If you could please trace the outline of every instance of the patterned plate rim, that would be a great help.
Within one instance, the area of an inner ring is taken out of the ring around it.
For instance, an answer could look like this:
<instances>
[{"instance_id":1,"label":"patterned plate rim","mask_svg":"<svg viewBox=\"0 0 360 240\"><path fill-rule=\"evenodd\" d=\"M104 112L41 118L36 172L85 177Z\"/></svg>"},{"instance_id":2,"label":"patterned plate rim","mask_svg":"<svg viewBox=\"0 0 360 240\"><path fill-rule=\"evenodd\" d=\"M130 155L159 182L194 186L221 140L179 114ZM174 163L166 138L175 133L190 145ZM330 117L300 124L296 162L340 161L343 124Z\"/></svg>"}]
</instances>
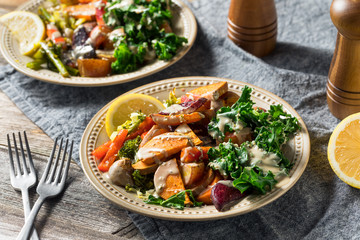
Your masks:
<instances>
[{"instance_id":1,"label":"patterned plate rim","mask_svg":"<svg viewBox=\"0 0 360 240\"><path fill-rule=\"evenodd\" d=\"M231 217L247 213L255 210L266 205L280 197L285 193L298 181L305 169L309 159L310 153L310 138L305 123L299 115L286 101L275 95L265 90L248 83L223 78L194 76L192 77L182 77L163 80L151 83L132 90L123 94L134 93L153 94L160 91L170 90L175 87L200 86L209 84L220 81L228 81L230 91L239 91L245 84L254 89L251 95L269 104L282 104L285 110L297 118L301 126L302 130L294 136L295 148L295 159L294 166L289 174L291 180L279 188L274 189L270 192L264 195L256 196L249 196L252 202L246 201L242 201L227 212L219 212L212 206L189 208L182 210L171 209L143 203L141 199L134 200L129 198L129 194L124 189L120 189L111 184L107 183L97 168L94 157L90 153L94 149L99 133L104 126L106 110L110 107L111 102L106 105L99 111L95 115L89 123L84 132L81 140L79 152L80 160L83 170L90 182L100 194L117 205L126 209L146 216L168 220L183 221L196 221L213 220Z\"/></svg>"},{"instance_id":2,"label":"patterned plate rim","mask_svg":"<svg viewBox=\"0 0 360 240\"><path fill-rule=\"evenodd\" d=\"M157 60L153 63L145 66L136 71L130 73L114 75L100 78L78 77L65 78L58 74L49 70L43 70L37 71L27 68L23 62L19 60L19 57L24 58L14 51L13 39L9 30L4 27L0 26L0 51L7 62L20 72L30 77L43 81L55 84L72 86L87 87L108 86L133 81L137 79L145 77L160 71L172 65L184 57L193 45L195 41L197 33L197 25L195 17L190 8L180 0L173 0L174 6L179 17L183 24L184 36L188 39L188 43L182 47L172 60L168 61L163 61ZM17 8L16 10L27 11L33 11L45 0L30 0Z\"/></svg>"}]
</instances>

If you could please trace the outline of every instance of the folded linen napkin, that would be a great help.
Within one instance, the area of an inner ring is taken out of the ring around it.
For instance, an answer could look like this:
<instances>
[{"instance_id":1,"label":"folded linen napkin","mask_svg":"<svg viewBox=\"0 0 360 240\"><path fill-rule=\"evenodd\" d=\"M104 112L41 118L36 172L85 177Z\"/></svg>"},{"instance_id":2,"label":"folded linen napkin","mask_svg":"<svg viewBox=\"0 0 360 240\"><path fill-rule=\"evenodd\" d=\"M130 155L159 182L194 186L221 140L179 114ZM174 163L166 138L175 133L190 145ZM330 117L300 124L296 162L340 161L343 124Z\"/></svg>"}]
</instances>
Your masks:
<instances>
[{"instance_id":1,"label":"folded linen napkin","mask_svg":"<svg viewBox=\"0 0 360 240\"><path fill-rule=\"evenodd\" d=\"M114 86L93 88L80 88L54 85L29 78L16 71L10 66L0 67L0 87L25 114L51 137L67 136L79 144L84 129L95 113L108 102L124 92L147 83L168 78L183 76L215 76L238 80L259 86L283 98L295 108L307 125L311 139L311 155L309 163L303 175L291 190L274 202L251 213L223 220L198 222L177 222L154 219L133 213L129 214L146 239L260 239L264 238L275 239L360 239L359 227L357 221L360 216L360 192L348 186L337 178L328 164L326 153L329 136L339 121L329 113L326 102L326 86L327 76L335 43L336 31L330 20L329 11L331 0L304 1L276 0L278 18L278 43L273 53L261 60L243 51L226 38L226 21L230 0L194 0L188 3L197 18L199 30L196 42L188 54L180 61L167 69L148 77L124 84ZM74 155L75 160L79 163L78 156ZM73 152L77 154L78 144Z\"/></svg>"}]
</instances>

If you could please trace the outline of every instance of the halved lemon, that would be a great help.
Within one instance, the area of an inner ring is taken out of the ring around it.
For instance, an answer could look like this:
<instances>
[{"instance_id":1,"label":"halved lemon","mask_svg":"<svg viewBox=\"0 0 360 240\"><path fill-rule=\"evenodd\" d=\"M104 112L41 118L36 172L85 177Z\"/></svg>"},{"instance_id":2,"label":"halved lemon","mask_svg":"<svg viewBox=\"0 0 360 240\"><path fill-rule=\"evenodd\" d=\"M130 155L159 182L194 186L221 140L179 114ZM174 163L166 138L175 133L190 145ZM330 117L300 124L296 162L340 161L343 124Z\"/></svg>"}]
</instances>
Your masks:
<instances>
[{"instance_id":1,"label":"halved lemon","mask_svg":"<svg viewBox=\"0 0 360 240\"><path fill-rule=\"evenodd\" d=\"M43 22L39 16L33 13L24 11L14 11L4 15L0 17L0 23L8 27L14 37L19 43L19 49L21 54L26 55L31 55L36 51L38 47L37 43L43 39L45 35L45 27Z\"/></svg>"},{"instance_id":2,"label":"halved lemon","mask_svg":"<svg viewBox=\"0 0 360 240\"><path fill-rule=\"evenodd\" d=\"M331 166L333 170L340 179L351 186L360 189L360 112L349 116L340 122L333 132L330 138L328 146L328 159Z\"/></svg>"},{"instance_id":3,"label":"halved lemon","mask_svg":"<svg viewBox=\"0 0 360 240\"><path fill-rule=\"evenodd\" d=\"M152 113L156 113L166 108L164 106L158 99L147 95L141 94L133 94L129 94L116 98L111 104L106 114L105 124L107 135L110 137L113 132L116 131L118 126L122 124L126 121L130 119L130 114L134 112L139 111L147 115Z\"/></svg>"}]
</instances>

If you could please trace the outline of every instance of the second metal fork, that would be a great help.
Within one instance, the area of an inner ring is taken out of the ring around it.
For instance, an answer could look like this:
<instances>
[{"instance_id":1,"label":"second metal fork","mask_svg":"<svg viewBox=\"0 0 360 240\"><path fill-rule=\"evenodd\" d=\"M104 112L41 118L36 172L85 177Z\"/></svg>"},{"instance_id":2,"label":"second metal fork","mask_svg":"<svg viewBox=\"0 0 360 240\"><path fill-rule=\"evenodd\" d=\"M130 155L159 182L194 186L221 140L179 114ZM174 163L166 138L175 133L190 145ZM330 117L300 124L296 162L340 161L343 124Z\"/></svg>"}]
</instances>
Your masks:
<instances>
[{"instance_id":1,"label":"second metal fork","mask_svg":"<svg viewBox=\"0 0 360 240\"><path fill-rule=\"evenodd\" d=\"M39 210L46 198L55 196L61 193L64 188L70 164L73 145L72 141L65 167L64 166L68 144L68 139L66 142L64 150L62 159L59 164L59 160L60 158L63 141L61 138L59 149L54 164L52 164L55 154L56 147L57 143L57 139L56 139L50 156L47 164L41 179L38 184L37 188L37 192L39 195L39 197L35 203L30 213L28 218L26 219L25 224L17 238L23 240L27 240L30 235L33 224Z\"/></svg>"},{"instance_id":2,"label":"second metal fork","mask_svg":"<svg viewBox=\"0 0 360 240\"><path fill-rule=\"evenodd\" d=\"M33 163L29 146L26 134L24 131L24 138L27 154L28 164L25 156L23 144L20 132L19 131L18 136L22 160L20 165L20 160L15 134L12 134L13 138L15 157L15 164L14 161L9 134L7 135L8 147L10 162L10 179L12 187L17 190L21 190L24 210L25 219L27 218L30 212L30 205L29 198L28 189L35 185L37 180L36 173ZM34 227L31 238L33 240L38 240L39 237Z\"/></svg>"}]
</instances>

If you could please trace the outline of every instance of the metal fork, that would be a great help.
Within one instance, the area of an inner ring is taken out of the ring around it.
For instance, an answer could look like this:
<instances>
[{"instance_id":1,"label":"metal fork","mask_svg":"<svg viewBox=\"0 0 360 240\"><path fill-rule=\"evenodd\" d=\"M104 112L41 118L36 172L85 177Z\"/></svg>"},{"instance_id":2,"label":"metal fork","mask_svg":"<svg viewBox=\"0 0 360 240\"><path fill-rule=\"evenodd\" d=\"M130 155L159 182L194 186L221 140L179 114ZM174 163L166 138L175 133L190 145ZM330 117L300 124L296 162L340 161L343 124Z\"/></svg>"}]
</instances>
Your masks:
<instances>
[{"instance_id":1,"label":"metal fork","mask_svg":"<svg viewBox=\"0 0 360 240\"><path fill-rule=\"evenodd\" d=\"M71 157L73 146L73 141L72 141L65 168L64 165L68 144L68 140L66 140L65 149L64 147L63 156L59 168L58 166L62 147L63 143L63 139L61 139L57 155L55 161L53 165L52 164L55 154L57 143L57 139L56 139L50 156L44 172L41 179L38 184L37 188L37 192L39 195L39 197L35 203L29 215L26 219L25 224L22 229L17 238L17 240L26 240L29 238L34 221L42 205L46 198L56 196L61 193L64 188L66 178L68 173ZM49 171L51 167L51 172Z\"/></svg>"},{"instance_id":2,"label":"metal fork","mask_svg":"<svg viewBox=\"0 0 360 240\"><path fill-rule=\"evenodd\" d=\"M36 171L35 171L28 142L25 130L23 133L27 152L28 164L25 156L23 144L20 132L18 132L18 136L20 144L20 148L22 157L22 164L20 164L20 159L19 155L15 135L13 132L13 139L15 155L15 165L13 160L12 148L9 134L7 134L8 147L10 162L10 178L11 184L15 190L21 190L23 203L25 220L27 218L30 212L30 203L29 198L28 189L35 185L37 181ZM38 240L39 238L35 228L33 228L32 236L32 240Z\"/></svg>"}]
</instances>

